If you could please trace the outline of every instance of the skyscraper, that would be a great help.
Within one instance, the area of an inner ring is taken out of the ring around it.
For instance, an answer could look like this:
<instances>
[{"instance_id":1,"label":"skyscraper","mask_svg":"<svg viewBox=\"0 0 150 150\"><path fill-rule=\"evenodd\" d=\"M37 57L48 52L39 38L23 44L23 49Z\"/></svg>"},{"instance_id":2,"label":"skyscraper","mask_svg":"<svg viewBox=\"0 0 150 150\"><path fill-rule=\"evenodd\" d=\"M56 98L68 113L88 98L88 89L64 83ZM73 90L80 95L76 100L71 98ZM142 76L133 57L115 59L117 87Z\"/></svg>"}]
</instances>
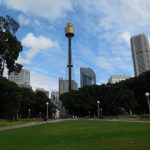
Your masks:
<instances>
[{"instance_id":1,"label":"skyscraper","mask_svg":"<svg viewBox=\"0 0 150 150\"><path fill-rule=\"evenodd\" d=\"M132 52L133 62L134 66L135 76L137 76L148 70L150 70L150 51L148 39L144 34L140 34L135 36L134 36L130 38Z\"/></svg>"},{"instance_id":2,"label":"skyscraper","mask_svg":"<svg viewBox=\"0 0 150 150\"><path fill-rule=\"evenodd\" d=\"M69 80L64 80L63 78L59 78L59 97L60 95L60 94L64 93L69 92ZM71 89L73 90L77 90L78 89L77 84L74 80L72 80L71 85L72 86Z\"/></svg>"},{"instance_id":3,"label":"skyscraper","mask_svg":"<svg viewBox=\"0 0 150 150\"><path fill-rule=\"evenodd\" d=\"M23 69L19 72L21 73L16 74L13 72L9 74L11 75L8 75L8 79L11 81L15 82L18 86L23 87L31 88L30 83L30 70Z\"/></svg>"},{"instance_id":4,"label":"skyscraper","mask_svg":"<svg viewBox=\"0 0 150 150\"><path fill-rule=\"evenodd\" d=\"M80 84L81 88L85 86L92 85L96 84L96 76L94 71L90 68L80 68Z\"/></svg>"}]
</instances>

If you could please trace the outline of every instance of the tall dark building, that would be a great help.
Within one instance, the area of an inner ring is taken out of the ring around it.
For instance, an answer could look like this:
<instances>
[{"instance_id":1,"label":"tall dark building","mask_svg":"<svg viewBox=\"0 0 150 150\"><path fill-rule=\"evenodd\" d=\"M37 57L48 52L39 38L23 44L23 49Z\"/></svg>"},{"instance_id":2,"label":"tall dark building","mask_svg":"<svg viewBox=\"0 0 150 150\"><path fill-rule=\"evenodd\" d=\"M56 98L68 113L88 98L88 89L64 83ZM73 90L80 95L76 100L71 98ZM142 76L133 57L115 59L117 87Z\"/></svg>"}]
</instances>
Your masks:
<instances>
[{"instance_id":1,"label":"tall dark building","mask_svg":"<svg viewBox=\"0 0 150 150\"><path fill-rule=\"evenodd\" d=\"M91 85L95 85L96 83L96 76L94 71L90 68L80 68L80 84L81 88L85 86Z\"/></svg>"},{"instance_id":2,"label":"tall dark building","mask_svg":"<svg viewBox=\"0 0 150 150\"><path fill-rule=\"evenodd\" d=\"M148 70L150 70L150 49L148 39L144 34L141 34L131 37L131 46L132 52L133 62L134 66L135 76L137 76Z\"/></svg>"}]
</instances>

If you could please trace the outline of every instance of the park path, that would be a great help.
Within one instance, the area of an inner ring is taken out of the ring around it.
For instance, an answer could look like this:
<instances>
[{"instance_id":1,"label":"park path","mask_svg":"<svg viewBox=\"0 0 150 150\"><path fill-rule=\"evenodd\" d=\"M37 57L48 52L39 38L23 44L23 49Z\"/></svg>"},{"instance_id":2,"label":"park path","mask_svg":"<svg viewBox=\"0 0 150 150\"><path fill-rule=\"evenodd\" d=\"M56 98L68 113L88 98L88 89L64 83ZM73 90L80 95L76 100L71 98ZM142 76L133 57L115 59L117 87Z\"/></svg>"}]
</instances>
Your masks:
<instances>
[{"instance_id":1,"label":"park path","mask_svg":"<svg viewBox=\"0 0 150 150\"><path fill-rule=\"evenodd\" d=\"M10 126L0 127L0 131L2 131L10 129L22 128L32 126L44 124L52 123L59 122L67 120L75 120L73 119L56 119L54 120L50 120L43 122L30 122L25 124L13 126Z\"/></svg>"},{"instance_id":2,"label":"park path","mask_svg":"<svg viewBox=\"0 0 150 150\"><path fill-rule=\"evenodd\" d=\"M150 123L150 121L146 120L148 121L144 120L126 120L116 119L113 119L109 120L105 120L108 121L112 121L116 122L114 121L121 122L134 122L137 123L135 122L140 123Z\"/></svg>"},{"instance_id":3,"label":"park path","mask_svg":"<svg viewBox=\"0 0 150 150\"><path fill-rule=\"evenodd\" d=\"M2 131L10 129L22 128L27 127L38 125L52 123L64 121L69 120L77 120L79 119L75 119L69 118L71 119L58 119L50 120L43 122L45 121L41 122L30 122L25 124L13 126L0 127L0 131ZM114 121L119 122L130 122L145 123L150 123L150 121L140 121L138 120L136 121L137 120L133 121L135 120L131 121L132 120L128 121L130 120L125 120L113 119L107 120L103 119L105 120L101 119L103 120L99 119L89 119L92 120L107 121L112 121L116 122Z\"/></svg>"}]
</instances>

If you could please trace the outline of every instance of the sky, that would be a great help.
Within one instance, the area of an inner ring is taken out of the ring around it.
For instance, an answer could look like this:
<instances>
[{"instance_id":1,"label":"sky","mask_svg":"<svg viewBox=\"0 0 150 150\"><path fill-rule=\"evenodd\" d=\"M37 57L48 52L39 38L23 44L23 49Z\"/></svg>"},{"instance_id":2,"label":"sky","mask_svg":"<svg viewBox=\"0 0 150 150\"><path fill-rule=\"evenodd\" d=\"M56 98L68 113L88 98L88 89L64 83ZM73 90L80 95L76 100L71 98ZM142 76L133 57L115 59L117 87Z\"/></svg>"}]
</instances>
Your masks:
<instances>
[{"instance_id":1,"label":"sky","mask_svg":"<svg viewBox=\"0 0 150 150\"><path fill-rule=\"evenodd\" d=\"M75 29L75 35L72 40L73 73L73 78L77 83L80 88L80 67L90 67L96 74L96 80L97 84L107 83L107 82L111 75L123 75L134 76L134 72L130 42L130 37L139 34L143 33L149 37L150 37L150 0L131 0L133 1L125 0L0 0L0 15L4 17L8 15L12 16L20 25L20 28L16 34L17 37L21 42L23 46L23 51L21 52L17 61L23 65L25 69L30 70L31 77L30 81L33 88L43 88L50 91L58 90L58 80L60 76L67 80L68 45L64 30L68 21L71 21Z\"/></svg>"}]
</instances>

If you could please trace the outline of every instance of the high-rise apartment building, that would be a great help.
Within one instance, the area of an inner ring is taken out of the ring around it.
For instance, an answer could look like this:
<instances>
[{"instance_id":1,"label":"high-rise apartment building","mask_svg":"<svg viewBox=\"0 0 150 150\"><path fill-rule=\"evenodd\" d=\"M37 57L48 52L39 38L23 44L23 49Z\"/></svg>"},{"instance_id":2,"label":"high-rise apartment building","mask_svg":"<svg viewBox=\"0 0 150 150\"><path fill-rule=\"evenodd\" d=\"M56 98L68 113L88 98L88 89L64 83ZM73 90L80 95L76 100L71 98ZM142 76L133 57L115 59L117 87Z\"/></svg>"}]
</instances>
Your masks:
<instances>
[{"instance_id":1,"label":"high-rise apartment building","mask_svg":"<svg viewBox=\"0 0 150 150\"><path fill-rule=\"evenodd\" d=\"M91 85L95 85L96 83L96 76L94 71L90 68L80 68L80 84L81 88L85 86Z\"/></svg>"},{"instance_id":2,"label":"high-rise apartment building","mask_svg":"<svg viewBox=\"0 0 150 150\"><path fill-rule=\"evenodd\" d=\"M134 66L135 76L137 76L148 70L150 70L150 49L148 39L144 34L140 34L135 36L134 36L130 38L132 52L133 62Z\"/></svg>"},{"instance_id":3,"label":"high-rise apartment building","mask_svg":"<svg viewBox=\"0 0 150 150\"><path fill-rule=\"evenodd\" d=\"M30 83L30 71L25 69L23 69L19 72L21 73L16 74L13 72L9 74L11 75L8 75L8 79L11 81L15 82L18 86L22 87L26 87L31 88Z\"/></svg>"},{"instance_id":4,"label":"high-rise apartment building","mask_svg":"<svg viewBox=\"0 0 150 150\"><path fill-rule=\"evenodd\" d=\"M59 95L63 93L69 92L69 80L64 80L63 78L59 78ZM72 85L71 90L77 90L78 88L77 84L73 79L71 85Z\"/></svg>"}]
</instances>

